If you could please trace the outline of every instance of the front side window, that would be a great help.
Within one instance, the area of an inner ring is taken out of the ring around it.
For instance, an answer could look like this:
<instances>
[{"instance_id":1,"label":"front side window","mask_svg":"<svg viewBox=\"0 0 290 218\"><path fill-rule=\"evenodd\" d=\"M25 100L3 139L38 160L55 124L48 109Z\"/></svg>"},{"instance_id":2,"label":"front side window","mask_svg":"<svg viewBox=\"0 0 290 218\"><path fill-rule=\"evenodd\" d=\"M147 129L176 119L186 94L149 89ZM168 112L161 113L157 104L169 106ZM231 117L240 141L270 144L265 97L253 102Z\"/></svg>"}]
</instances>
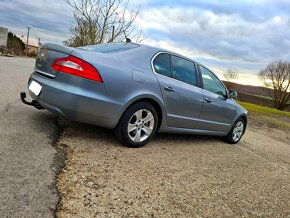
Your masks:
<instances>
[{"instance_id":1,"label":"front side window","mask_svg":"<svg viewBox=\"0 0 290 218\"><path fill-rule=\"evenodd\" d=\"M193 63L193 62L187 60L173 55L170 57L172 57L171 62L172 60L172 78L192 85L196 85L196 74L195 67Z\"/></svg>"},{"instance_id":2,"label":"front side window","mask_svg":"<svg viewBox=\"0 0 290 218\"><path fill-rule=\"evenodd\" d=\"M169 77L170 77L170 58L169 54L161 53L162 54L158 54L153 61L153 66L156 73Z\"/></svg>"},{"instance_id":3,"label":"front side window","mask_svg":"<svg viewBox=\"0 0 290 218\"><path fill-rule=\"evenodd\" d=\"M226 91L224 87L217 77L215 75L205 68L201 66L199 66L201 72L203 84L203 86L205 90L209 91L221 96L226 96Z\"/></svg>"}]
</instances>

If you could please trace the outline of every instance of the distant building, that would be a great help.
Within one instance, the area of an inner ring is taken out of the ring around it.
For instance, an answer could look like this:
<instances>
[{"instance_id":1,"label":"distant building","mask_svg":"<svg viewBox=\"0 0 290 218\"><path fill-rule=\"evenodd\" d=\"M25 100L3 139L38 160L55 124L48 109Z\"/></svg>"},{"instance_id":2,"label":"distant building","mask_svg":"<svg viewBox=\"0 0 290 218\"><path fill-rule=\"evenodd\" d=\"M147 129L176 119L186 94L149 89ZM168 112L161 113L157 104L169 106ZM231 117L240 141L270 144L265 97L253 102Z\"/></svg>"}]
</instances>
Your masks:
<instances>
[{"instance_id":1,"label":"distant building","mask_svg":"<svg viewBox=\"0 0 290 218\"><path fill-rule=\"evenodd\" d=\"M0 27L0 46L5 46L6 48L7 44L8 30L8 28Z\"/></svg>"},{"instance_id":2,"label":"distant building","mask_svg":"<svg viewBox=\"0 0 290 218\"><path fill-rule=\"evenodd\" d=\"M28 46L24 49L24 53L26 53L27 50L27 54L30 55L34 56L37 55L39 46L39 44L37 40L32 38L29 38ZM22 36L21 39L26 46L27 40L26 42L26 37L24 36Z\"/></svg>"},{"instance_id":3,"label":"distant building","mask_svg":"<svg viewBox=\"0 0 290 218\"><path fill-rule=\"evenodd\" d=\"M28 54L33 55L37 55L38 51L38 46L32 45L29 44L24 50L24 53L26 53L26 50Z\"/></svg>"}]
</instances>

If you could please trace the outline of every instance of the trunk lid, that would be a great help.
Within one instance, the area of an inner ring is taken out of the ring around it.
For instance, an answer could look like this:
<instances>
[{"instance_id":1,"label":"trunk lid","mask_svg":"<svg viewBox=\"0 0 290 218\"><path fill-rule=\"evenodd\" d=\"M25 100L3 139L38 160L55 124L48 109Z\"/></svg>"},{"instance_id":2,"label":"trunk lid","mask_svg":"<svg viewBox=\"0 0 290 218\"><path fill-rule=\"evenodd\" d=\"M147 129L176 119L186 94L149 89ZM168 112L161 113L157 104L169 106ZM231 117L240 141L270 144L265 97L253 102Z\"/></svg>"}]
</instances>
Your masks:
<instances>
[{"instance_id":1,"label":"trunk lid","mask_svg":"<svg viewBox=\"0 0 290 218\"><path fill-rule=\"evenodd\" d=\"M37 56L35 64L35 72L52 78L55 78L57 74L57 71L53 70L51 66L55 59L59 58L66 57L71 53L72 53L74 49L69 47L64 46L51 43L45 43L40 49Z\"/></svg>"}]
</instances>

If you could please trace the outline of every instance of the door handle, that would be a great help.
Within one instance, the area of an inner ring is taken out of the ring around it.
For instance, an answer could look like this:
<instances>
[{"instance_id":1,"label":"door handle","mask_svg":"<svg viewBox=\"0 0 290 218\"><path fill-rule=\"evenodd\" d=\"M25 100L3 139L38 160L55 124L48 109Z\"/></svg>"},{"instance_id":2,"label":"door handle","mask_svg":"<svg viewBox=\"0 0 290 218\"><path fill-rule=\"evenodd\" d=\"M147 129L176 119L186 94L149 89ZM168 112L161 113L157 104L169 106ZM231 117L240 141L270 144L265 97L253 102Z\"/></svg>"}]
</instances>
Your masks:
<instances>
[{"instance_id":1,"label":"door handle","mask_svg":"<svg viewBox=\"0 0 290 218\"><path fill-rule=\"evenodd\" d=\"M176 89L172 89L174 88L167 86L162 87L165 88L163 89L169 92L174 92L175 90Z\"/></svg>"},{"instance_id":2,"label":"door handle","mask_svg":"<svg viewBox=\"0 0 290 218\"><path fill-rule=\"evenodd\" d=\"M212 99L210 98L205 98L205 100L204 98L205 102L210 103L212 102Z\"/></svg>"}]
</instances>

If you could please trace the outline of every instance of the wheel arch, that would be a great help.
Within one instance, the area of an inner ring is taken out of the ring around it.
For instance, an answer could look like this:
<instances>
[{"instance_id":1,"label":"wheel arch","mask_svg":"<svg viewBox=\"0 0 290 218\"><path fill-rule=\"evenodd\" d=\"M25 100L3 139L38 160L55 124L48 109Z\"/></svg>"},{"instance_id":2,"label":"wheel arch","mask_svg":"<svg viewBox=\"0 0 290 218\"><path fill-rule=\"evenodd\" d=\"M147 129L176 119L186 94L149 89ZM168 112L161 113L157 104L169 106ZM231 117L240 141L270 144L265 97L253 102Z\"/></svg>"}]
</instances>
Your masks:
<instances>
[{"instance_id":1,"label":"wheel arch","mask_svg":"<svg viewBox=\"0 0 290 218\"><path fill-rule=\"evenodd\" d=\"M232 129L235 124L237 121L237 120L241 118L245 120L245 126L243 135L245 132L247 127L248 121L248 119L247 114L243 114L245 113L241 114L234 120L234 121L231 128Z\"/></svg>"},{"instance_id":2,"label":"wheel arch","mask_svg":"<svg viewBox=\"0 0 290 218\"><path fill-rule=\"evenodd\" d=\"M118 117L116 124L116 126L117 126L120 120L120 119L124 113L129 107L138 102L147 102L149 103L155 108L158 115L158 121L157 132L165 119L164 113L165 115L165 113L162 101L156 97L151 95L143 95L134 98L129 101L128 104L126 104Z\"/></svg>"}]
</instances>

